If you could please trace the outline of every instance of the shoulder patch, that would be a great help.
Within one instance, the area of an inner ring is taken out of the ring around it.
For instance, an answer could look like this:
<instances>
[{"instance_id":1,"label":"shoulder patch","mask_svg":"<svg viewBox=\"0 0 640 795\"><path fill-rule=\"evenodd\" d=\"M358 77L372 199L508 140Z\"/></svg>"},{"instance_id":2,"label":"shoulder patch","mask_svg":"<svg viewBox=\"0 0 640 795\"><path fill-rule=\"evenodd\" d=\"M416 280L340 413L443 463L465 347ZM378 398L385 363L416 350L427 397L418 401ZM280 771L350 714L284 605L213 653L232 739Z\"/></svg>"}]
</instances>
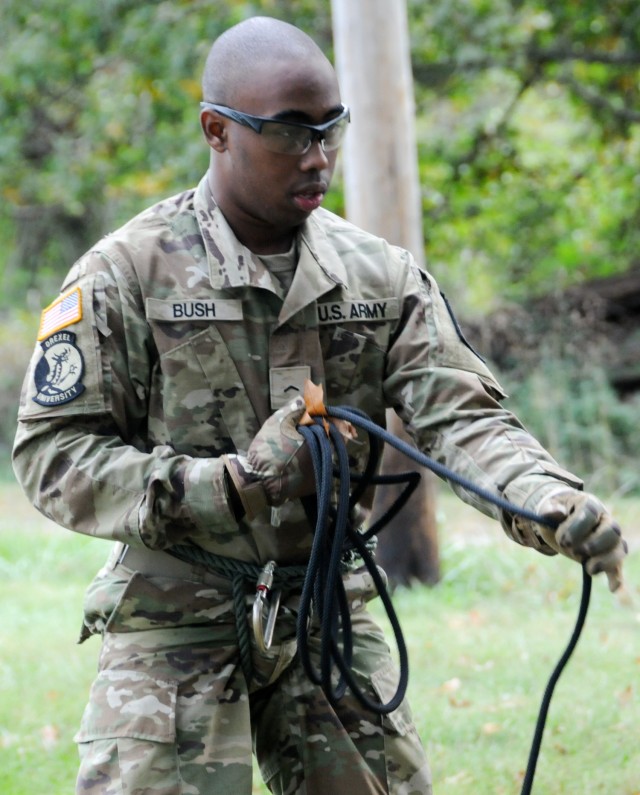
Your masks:
<instances>
[{"instance_id":1,"label":"shoulder patch","mask_svg":"<svg viewBox=\"0 0 640 795\"><path fill-rule=\"evenodd\" d=\"M43 353L34 370L34 378L36 393L33 399L38 404L48 407L56 406L70 402L86 391L82 381L84 373L84 360L81 352L76 344L76 335L70 332L58 331L40 342Z\"/></svg>"},{"instance_id":2,"label":"shoulder patch","mask_svg":"<svg viewBox=\"0 0 640 795\"><path fill-rule=\"evenodd\" d=\"M461 342L471 351L486 365L486 361L480 354L469 342L466 338L458 322L451 305L444 293L441 291L440 293L456 332Z\"/></svg>"},{"instance_id":3,"label":"shoulder patch","mask_svg":"<svg viewBox=\"0 0 640 795\"><path fill-rule=\"evenodd\" d=\"M42 313L37 337L38 341L44 340L52 334L68 326L78 322L82 319L82 297L80 287L77 287L62 295L45 308Z\"/></svg>"}]
</instances>

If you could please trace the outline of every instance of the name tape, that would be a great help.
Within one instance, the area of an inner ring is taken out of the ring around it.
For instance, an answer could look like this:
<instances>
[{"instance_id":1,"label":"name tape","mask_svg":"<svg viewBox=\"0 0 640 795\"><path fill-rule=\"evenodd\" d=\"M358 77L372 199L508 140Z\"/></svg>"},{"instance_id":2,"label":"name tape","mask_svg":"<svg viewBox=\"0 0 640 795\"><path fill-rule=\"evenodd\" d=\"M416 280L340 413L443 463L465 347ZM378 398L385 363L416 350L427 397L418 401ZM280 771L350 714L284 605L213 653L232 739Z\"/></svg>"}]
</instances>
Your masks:
<instances>
[{"instance_id":1,"label":"name tape","mask_svg":"<svg viewBox=\"0 0 640 795\"><path fill-rule=\"evenodd\" d=\"M397 298L378 300L355 300L343 302L335 302L321 303L317 305L318 324L327 324L348 321L380 321L399 318L399 303Z\"/></svg>"},{"instance_id":2,"label":"name tape","mask_svg":"<svg viewBox=\"0 0 640 795\"><path fill-rule=\"evenodd\" d=\"M168 300L148 298L146 302L147 316L150 319L168 322L200 321L209 320L243 320L242 301L238 299L216 299Z\"/></svg>"},{"instance_id":3,"label":"name tape","mask_svg":"<svg viewBox=\"0 0 640 795\"><path fill-rule=\"evenodd\" d=\"M167 322L199 321L206 320L243 320L242 300L237 299L201 299L179 300L148 298L146 304L148 318ZM319 324L327 324L350 321L385 321L399 318L399 303L397 298L377 300L361 300L357 299L349 301L318 303L317 314Z\"/></svg>"}]
</instances>

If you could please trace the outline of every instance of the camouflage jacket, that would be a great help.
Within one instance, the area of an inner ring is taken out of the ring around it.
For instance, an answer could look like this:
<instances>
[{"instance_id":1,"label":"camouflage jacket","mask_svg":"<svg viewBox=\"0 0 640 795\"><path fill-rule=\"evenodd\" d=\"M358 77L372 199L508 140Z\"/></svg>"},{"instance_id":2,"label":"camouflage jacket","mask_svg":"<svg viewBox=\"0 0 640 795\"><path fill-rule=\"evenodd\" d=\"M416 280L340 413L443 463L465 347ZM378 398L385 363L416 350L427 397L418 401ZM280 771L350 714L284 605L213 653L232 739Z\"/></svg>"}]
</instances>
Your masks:
<instances>
[{"instance_id":1,"label":"camouflage jacket","mask_svg":"<svg viewBox=\"0 0 640 795\"><path fill-rule=\"evenodd\" d=\"M195 188L155 205L100 241L71 268L59 298L43 312L39 335L22 394L14 456L15 472L34 505L51 519L78 532L157 550L178 543L192 543L219 554L261 564L272 558L282 564L305 562L312 535L298 502L286 503L275 527L268 512L251 522L235 522L226 501L221 455L246 449L264 420L309 378L324 386L326 404L357 406L382 425L386 407L396 408L419 448L484 488L520 503L552 478L576 483L499 403L502 391L487 367L463 339L434 280L407 253L319 208L299 230L299 261L287 296L262 262L239 243L212 199L206 178ZM509 525L496 509L470 494L462 497ZM353 445L353 458L363 457L363 445Z\"/></svg>"}]
</instances>

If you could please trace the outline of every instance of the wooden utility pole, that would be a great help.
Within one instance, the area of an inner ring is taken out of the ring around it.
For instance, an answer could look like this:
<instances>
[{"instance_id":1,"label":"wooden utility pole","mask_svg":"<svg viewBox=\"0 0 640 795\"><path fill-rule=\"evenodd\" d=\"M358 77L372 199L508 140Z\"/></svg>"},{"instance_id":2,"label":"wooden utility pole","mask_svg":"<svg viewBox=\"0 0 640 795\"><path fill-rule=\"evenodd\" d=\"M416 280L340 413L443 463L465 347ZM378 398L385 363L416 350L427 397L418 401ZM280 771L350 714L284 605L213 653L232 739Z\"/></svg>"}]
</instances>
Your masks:
<instances>
[{"instance_id":1,"label":"wooden utility pole","mask_svg":"<svg viewBox=\"0 0 640 795\"><path fill-rule=\"evenodd\" d=\"M333 31L336 66L344 99L352 110L351 124L343 149L346 206L349 219L357 225L409 250L420 263L423 258L422 224L414 121L415 113L406 6L405 0L332 0Z\"/></svg>"},{"instance_id":2,"label":"wooden utility pole","mask_svg":"<svg viewBox=\"0 0 640 795\"><path fill-rule=\"evenodd\" d=\"M420 192L415 132L415 112L406 0L332 0L333 33L336 67L344 100L351 108L352 118L342 154L347 216L355 224L409 250L420 265L424 261ZM421 488L392 524L380 535L379 560L393 581L406 584L414 580L434 583L439 577L439 569L433 476L423 470ZM383 471L404 471L417 468L393 448L387 447L383 459ZM378 515L393 496L391 487L379 488L373 515ZM393 433L405 435L394 412L388 412L387 422Z\"/></svg>"}]
</instances>

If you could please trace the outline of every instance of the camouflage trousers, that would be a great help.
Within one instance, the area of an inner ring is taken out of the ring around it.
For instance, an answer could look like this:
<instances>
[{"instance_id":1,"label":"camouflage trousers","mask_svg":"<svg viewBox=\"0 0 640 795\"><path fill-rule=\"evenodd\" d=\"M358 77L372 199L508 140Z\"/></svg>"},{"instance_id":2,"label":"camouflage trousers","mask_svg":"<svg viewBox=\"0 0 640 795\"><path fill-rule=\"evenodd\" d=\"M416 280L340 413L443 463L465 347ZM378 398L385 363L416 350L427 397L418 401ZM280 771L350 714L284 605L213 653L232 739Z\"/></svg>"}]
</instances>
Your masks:
<instances>
[{"instance_id":1,"label":"camouflage trousers","mask_svg":"<svg viewBox=\"0 0 640 795\"><path fill-rule=\"evenodd\" d=\"M429 767L406 702L388 717L367 711L348 691L334 707L321 690L308 679L296 655L295 630L296 598L285 600L278 615L273 644L266 654L252 647L253 676L248 682L243 674L229 591L216 577L185 583L159 577L143 577L117 565L96 587L102 596L116 581L127 583L115 606L106 613L98 674L77 737L81 760L75 793L94 795L251 795L254 754L269 791L283 795L360 795L375 794L431 795ZM383 634L366 609L366 601L376 594L367 572L355 572L346 576L355 637L352 671L369 697L387 701L395 689L398 675ZM318 665L319 646L311 629L311 656Z\"/></svg>"}]
</instances>

